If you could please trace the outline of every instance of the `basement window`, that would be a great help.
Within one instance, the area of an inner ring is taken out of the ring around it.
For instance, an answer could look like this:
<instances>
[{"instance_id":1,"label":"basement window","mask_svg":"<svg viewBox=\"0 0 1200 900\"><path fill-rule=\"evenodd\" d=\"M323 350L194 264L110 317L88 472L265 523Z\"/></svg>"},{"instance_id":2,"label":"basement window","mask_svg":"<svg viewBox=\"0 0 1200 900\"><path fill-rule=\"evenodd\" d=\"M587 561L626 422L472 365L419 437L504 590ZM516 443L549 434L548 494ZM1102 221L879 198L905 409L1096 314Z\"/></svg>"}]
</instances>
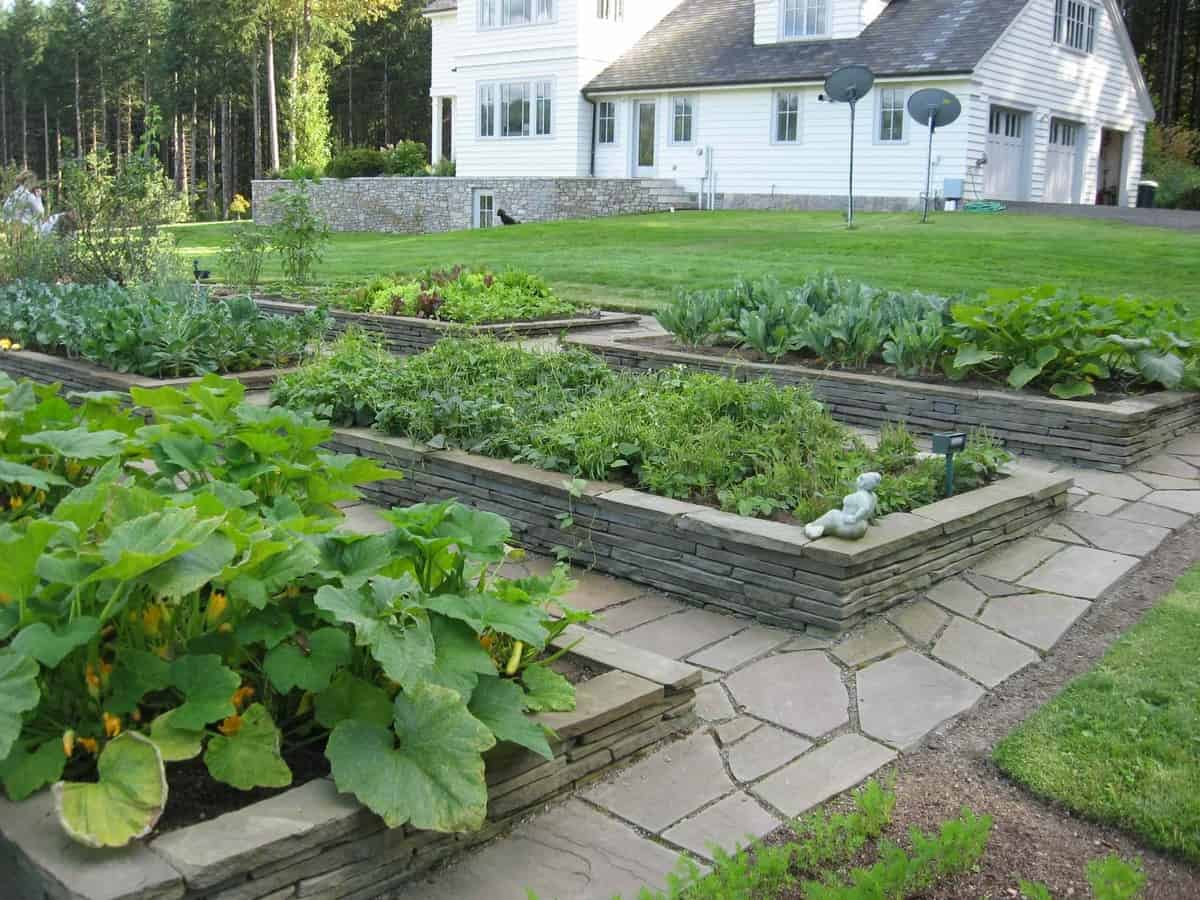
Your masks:
<instances>
[{"instance_id":1,"label":"basement window","mask_svg":"<svg viewBox=\"0 0 1200 900\"><path fill-rule=\"evenodd\" d=\"M475 191L474 227L480 229L493 228L495 223L495 202L493 193L482 191Z\"/></svg>"}]
</instances>

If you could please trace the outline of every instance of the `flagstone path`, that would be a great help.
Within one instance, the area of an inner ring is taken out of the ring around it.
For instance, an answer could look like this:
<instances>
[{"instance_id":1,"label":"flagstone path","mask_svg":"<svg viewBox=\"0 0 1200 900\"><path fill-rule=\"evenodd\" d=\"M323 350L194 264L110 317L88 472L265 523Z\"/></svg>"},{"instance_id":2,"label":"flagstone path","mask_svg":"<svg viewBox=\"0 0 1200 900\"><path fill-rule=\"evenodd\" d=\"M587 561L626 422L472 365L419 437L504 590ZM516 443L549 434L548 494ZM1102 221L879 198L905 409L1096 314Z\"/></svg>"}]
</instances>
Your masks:
<instances>
[{"instance_id":1,"label":"flagstone path","mask_svg":"<svg viewBox=\"0 0 1200 900\"><path fill-rule=\"evenodd\" d=\"M1165 452L1122 474L1077 470L1026 457L1022 465L1074 475L1070 507L1039 533L1001 548L966 571L836 640L781 631L697 608L623 581L594 573L575 573L580 584L570 600L597 613L593 627L632 644L700 666L705 678L696 698L702 727L520 825L508 835L396 894L405 900L525 900L527 887L544 900L608 900L619 893L631 899L644 884L660 889L683 851L706 863L713 843L727 848L761 835L863 780L1051 649L1092 603L1172 533L1200 514L1200 433L1177 439ZM376 520L368 506L349 510L354 523L368 527ZM530 558L517 571L544 571L551 562Z\"/></svg>"}]
</instances>

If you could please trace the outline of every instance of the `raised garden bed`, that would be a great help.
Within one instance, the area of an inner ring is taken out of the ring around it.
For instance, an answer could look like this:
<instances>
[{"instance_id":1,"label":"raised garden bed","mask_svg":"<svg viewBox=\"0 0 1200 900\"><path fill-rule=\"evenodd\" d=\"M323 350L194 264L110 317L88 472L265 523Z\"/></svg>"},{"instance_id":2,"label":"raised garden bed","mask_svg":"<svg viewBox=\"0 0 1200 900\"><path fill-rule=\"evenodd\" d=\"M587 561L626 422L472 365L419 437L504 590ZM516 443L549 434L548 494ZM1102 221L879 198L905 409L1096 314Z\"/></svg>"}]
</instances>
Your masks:
<instances>
[{"instance_id":1,"label":"raised garden bed","mask_svg":"<svg viewBox=\"0 0 1200 900\"><path fill-rule=\"evenodd\" d=\"M981 389L794 365L754 362L665 346L663 337L593 334L568 336L568 342L600 355L613 369L650 371L678 365L746 380L767 377L782 386L808 386L841 422L878 428L885 422L903 421L916 434L985 427L1014 453L1039 455L1087 467L1118 471L1159 452L1166 443L1200 425L1200 393L1163 391L1107 402L1067 401L1026 392Z\"/></svg>"},{"instance_id":2,"label":"raised garden bed","mask_svg":"<svg viewBox=\"0 0 1200 900\"><path fill-rule=\"evenodd\" d=\"M15 379L26 378L43 383L61 383L68 391L117 391L128 392L130 388L181 387L201 380L201 376L161 379L110 370L82 360L65 358L28 350L0 352L0 369ZM272 369L261 369L222 375L240 382L249 390L267 390L280 375L293 371L293 367Z\"/></svg>"},{"instance_id":3,"label":"raised garden bed","mask_svg":"<svg viewBox=\"0 0 1200 900\"><path fill-rule=\"evenodd\" d=\"M765 623L792 628L840 631L965 568L990 549L1033 531L1065 505L1070 479L1020 469L999 482L904 513L886 515L857 543L827 538L811 542L796 525L746 517L695 504L664 498L610 483L592 481L575 490L565 475L456 450L438 450L364 429L338 429L331 444L336 451L370 456L404 472L406 478L369 484L363 492L382 505L398 505L450 497L508 518L516 540L533 551L550 552L565 546L578 563L672 593L703 606L753 617Z\"/></svg>"},{"instance_id":4,"label":"raised garden bed","mask_svg":"<svg viewBox=\"0 0 1200 900\"><path fill-rule=\"evenodd\" d=\"M406 355L425 351L447 335L466 336L491 335L504 339L525 339L620 325L637 324L639 316L608 312L600 312L532 321L520 321L472 325L415 317L368 314L330 308L329 312L333 321L331 332L341 333L354 326L382 337L386 347L394 354ZM264 313L292 316L310 311L313 307L268 297L256 297L255 302Z\"/></svg>"},{"instance_id":5,"label":"raised garden bed","mask_svg":"<svg viewBox=\"0 0 1200 900\"><path fill-rule=\"evenodd\" d=\"M572 626L559 641L563 646L584 638L571 652L585 661L610 670L578 685L575 712L541 714L537 718L557 731L552 761L511 745L500 745L486 755L489 801L487 824L479 831L464 835L384 828L382 821L347 794L338 794L331 779L319 778L248 807L150 839L121 851L92 851L70 841L57 824L49 791L16 805L0 798L0 870L6 874L4 896L16 900L133 900L137 898L204 898L210 900L299 897L348 899L378 897L455 853L489 839L534 806L592 780L649 745L695 724L694 691L701 681L698 669Z\"/></svg>"}]
</instances>

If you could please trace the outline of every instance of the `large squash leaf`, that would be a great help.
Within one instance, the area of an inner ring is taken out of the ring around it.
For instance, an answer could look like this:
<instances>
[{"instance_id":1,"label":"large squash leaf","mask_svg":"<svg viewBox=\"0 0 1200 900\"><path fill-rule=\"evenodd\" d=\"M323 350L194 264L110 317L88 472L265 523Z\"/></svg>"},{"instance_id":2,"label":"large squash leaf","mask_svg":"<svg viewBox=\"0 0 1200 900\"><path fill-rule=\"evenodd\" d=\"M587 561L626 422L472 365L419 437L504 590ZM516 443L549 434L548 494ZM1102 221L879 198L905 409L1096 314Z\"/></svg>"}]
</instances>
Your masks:
<instances>
[{"instance_id":1,"label":"large squash leaf","mask_svg":"<svg viewBox=\"0 0 1200 900\"><path fill-rule=\"evenodd\" d=\"M0 558L4 562L0 567L0 594L6 602L19 602L29 599L39 582L37 571L38 561L48 544L64 526L44 519L35 519L28 522L23 533L12 539L13 530L8 536L0 535Z\"/></svg>"},{"instance_id":2,"label":"large squash leaf","mask_svg":"<svg viewBox=\"0 0 1200 900\"><path fill-rule=\"evenodd\" d=\"M206 732L202 730L180 728L174 720L176 710L170 710L157 716L151 724L149 738L158 748L164 762L178 762L194 758L201 752Z\"/></svg>"},{"instance_id":3,"label":"large squash leaf","mask_svg":"<svg viewBox=\"0 0 1200 900\"><path fill-rule=\"evenodd\" d=\"M222 664L221 657L214 654L189 654L174 661L170 668L171 684L185 695L185 703L174 711L173 724L182 729L200 730L210 723L226 718L236 712L231 696L241 685L240 675Z\"/></svg>"},{"instance_id":4,"label":"large squash leaf","mask_svg":"<svg viewBox=\"0 0 1200 900\"><path fill-rule=\"evenodd\" d=\"M576 699L575 688L564 676L541 664L532 664L523 669L520 676L525 688L525 704L527 709L537 712L553 712L573 711L576 707Z\"/></svg>"},{"instance_id":5,"label":"large squash leaf","mask_svg":"<svg viewBox=\"0 0 1200 900\"><path fill-rule=\"evenodd\" d=\"M109 681L109 695L105 702L105 710L117 716L132 712L146 694L168 687L171 683L170 664L153 653L125 646L117 657L114 670Z\"/></svg>"},{"instance_id":6,"label":"large squash leaf","mask_svg":"<svg viewBox=\"0 0 1200 900\"><path fill-rule=\"evenodd\" d=\"M336 676L329 687L316 695L314 703L314 715L317 722L326 729L333 729L342 721L353 719L389 727L393 716L392 702L385 690L344 670Z\"/></svg>"},{"instance_id":7,"label":"large squash leaf","mask_svg":"<svg viewBox=\"0 0 1200 900\"><path fill-rule=\"evenodd\" d=\"M429 597L425 603L430 609L467 623L479 634L491 629L538 647L543 647L549 635L542 622L545 614L538 606L526 603L513 603L490 594L448 595Z\"/></svg>"},{"instance_id":8,"label":"large squash leaf","mask_svg":"<svg viewBox=\"0 0 1200 900\"><path fill-rule=\"evenodd\" d=\"M40 699L40 690L37 683L39 668L36 661L6 648L0 650L0 760L6 759L22 730L24 713L36 707Z\"/></svg>"},{"instance_id":9,"label":"large squash leaf","mask_svg":"<svg viewBox=\"0 0 1200 900\"><path fill-rule=\"evenodd\" d=\"M382 667L389 678L407 688L419 682L423 673L435 665L435 651L432 631L427 614L421 609L411 615L399 614L385 601L390 594L376 580L367 585L355 588L324 586L315 595L316 606L332 615L340 622L354 627L357 645L367 647L372 656Z\"/></svg>"},{"instance_id":10,"label":"large squash leaf","mask_svg":"<svg viewBox=\"0 0 1200 900\"><path fill-rule=\"evenodd\" d=\"M84 616L73 620L57 630L42 622L31 624L17 633L10 646L14 651L33 658L49 669L57 667L73 650L86 644L99 633L100 623L93 617Z\"/></svg>"},{"instance_id":11,"label":"large squash leaf","mask_svg":"<svg viewBox=\"0 0 1200 900\"><path fill-rule=\"evenodd\" d=\"M204 760L210 774L217 780L241 790L248 790L258 787L285 787L292 782L292 773L280 754L281 734L264 706L254 703L240 718L240 724L233 733L215 735L209 741Z\"/></svg>"},{"instance_id":12,"label":"large squash leaf","mask_svg":"<svg viewBox=\"0 0 1200 900\"><path fill-rule=\"evenodd\" d=\"M93 573L88 580L94 582L109 580L125 581L143 575L161 564L198 546L222 523L220 518L199 519L193 509L170 508L123 522L98 547L107 564Z\"/></svg>"},{"instance_id":13,"label":"large squash leaf","mask_svg":"<svg viewBox=\"0 0 1200 900\"><path fill-rule=\"evenodd\" d=\"M317 630L305 637L298 633L292 642L278 644L266 654L263 665L266 673L275 689L282 693L287 693L295 688L316 693L325 690L337 669L351 662L351 649L349 637L343 629L330 627Z\"/></svg>"},{"instance_id":14,"label":"large squash leaf","mask_svg":"<svg viewBox=\"0 0 1200 900\"><path fill-rule=\"evenodd\" d=\"M57 474L36 468L10 460L0 460L0 483L17 483L44 490L56 486L61 486L69 484L67 480Z\"/></svg>"},{"instance_id":15,"label":"large squash leaf","mask_svg":"<svg viewBox=\"0 0 1200 900\"><path fill-rule=\"evenodd\" d=\"M66 758L61 739L52 739L43 743L32 752L20 744L15 746L7 759L0 763L0 778L3 782L7 796L15 802L20 802L45 786L53 783L60 779L66 763Z\"/></svg>"},{"instance_id":16,"label":"large squash leaf","mask_svg":"<svg viewBox=\"0 0 1200 900\"><path fill-rule=\"evenodd\" d=\"M487 794L482 753L496 744L490 729L470 714L459 693L436 685L421 684L395 698L393 729L358 720L343 721L332 731L326 750L339 791L350 792L382 818L390 828L410 823L416 828L444 832L472 831L482 826L486 815Z\"/></svg>"},{"instance_id":17,"label":"large squash leaf","mask_svg":"<svg viewBox=\"0 0 1200 900\"><path fill-rule=\"evenodd\" d=\"M497 739L521 745L548 759L552 759L554 754L548 743L544 728L524 714L525 700L522 690L515 682L494 676L481 677L468 705L470 713L489 727Z\"/></svg>"},{"instance_id":18,"label":"large squash leaf","mask_svg":"<svg viewBox=\"0 0 1200 900\"><path fill-rule=\"evenodd\" d=\"M98 760L99 781L93 783L59 782L53 785L58 819L67 833L75 841L90 847L120 847L148 834L157 822L166 804L168 790L162 758L155 744L138 732L125 732L106 745Z\"/></svg>"},{"instance_id":19,"label":"large squash leaf","mask_svg":"<svg viewBox=\"0 0 1200 900\"><path fill-rule=\"evenodd\" d=\"M70 430L50 430L22 436L22 442L36 447L45 449L66 458L85 460L94 460L105 459L118 455L127 439L123 433L111 430L89 431L84 425Z\"/></svg>"},{"instance_id":20,"label":"large squash leaf","mask_svg":"<svg viewBox=\"0 0 1200 900\"><path fill-rule=\"evenodd\" d=\"M496 665L486 650L480 645L478 637L472 629L463 622L440 615L433 615L431 622L435 645L435 661L433 667L421 673L420 678L425 681L453 689L461 695L465 702L469 700L481 675L495 675L498 671Z\"/></svg>"}]
</instances>

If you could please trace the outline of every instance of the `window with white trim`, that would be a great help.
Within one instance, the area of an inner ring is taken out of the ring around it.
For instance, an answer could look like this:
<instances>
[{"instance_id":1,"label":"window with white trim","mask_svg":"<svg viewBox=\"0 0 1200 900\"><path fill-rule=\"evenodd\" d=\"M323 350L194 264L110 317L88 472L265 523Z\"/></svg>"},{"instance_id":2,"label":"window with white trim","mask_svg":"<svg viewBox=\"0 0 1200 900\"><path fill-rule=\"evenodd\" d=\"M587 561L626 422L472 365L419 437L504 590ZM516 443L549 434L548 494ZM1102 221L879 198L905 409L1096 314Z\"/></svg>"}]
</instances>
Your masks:
<instances>
[{"instance_id":1,"label":"window with white trim","mask_svg":"<svg viewBox=\"0 0 1200 900\"><path fill-rule=\"evenodd\" d=\"M775 109L774 140L779 143L790 143L799 141L799 128L800 94L796 92L786 92L780 91L775 94Z\"/></svg>"},{"instance_id":2,"label":"window with white trim","mask_svg":"<svg viewBox=\"0 0 1200 900\"><path fill-rule=\"evenodd\" d=\"M1073 147L1078 145L1078 141L1080 128L1079 124L1058 118L1051 118L1049 144L1066 147Z\"/></svg>"},{"instance_id":3,"label":"window with white trim","mask_svg":"<svg viewBox=\"0 0 1200 900\"><path fill-rule=\"evenodd\" d=\"M897 142L902 142L904 137L905 90L901 88L881 88L879 92L879 115L877 137L878 141L886 143Z\"/></svg>"},{"instance_id":4,"label":"window with white trim","mask_svg":"<svg viewBox=\"0 0 1200 900\"><path fill-rule=\"evenodd\" d=\"M1099 23L1100 9L1096 5L1078 0L1055 0L1053 36L1054 42L1084 53L1093 53L1095 48L1096 33Z\"/></svg>"},{"instance_id":5,"label":"window with white trim","mask_svg":"<svg viewBox=\"0 0 1200 900\"><path fill-rule=\"evenodd\" d=\"M784 38L814 37L828 35L830 31L829 12L829 0L783 0L781 14L781 33Z\"/></svg>"},{"instance_id":6,"label":"window with white trim","mask_svg":"<svg viewBox=\"0 0 1200 900\"><path fill-rule=\"evenodd\" d=\"M552 134L553 108L553 82L549 80L528 82L483 83L479 85L479 137L527 137L533 135L543 136Z\"/></svg>"},{"instance_id":7,"label":"window with white trim","mask_svg":"<svg viewBox=\"0 0 1200 900\"><path fill-rule=\"evenodd\" d=\"M600 101L597 106L598 121L597 126L597 142L602 145L608 145L615 144L616 130L616 101Z\"/></svg>"},{"instance_id":8,"label":"window with white trim","mask_svg":"<svg viewBox=\"0 0 1200 900\"><path fill-rule=\"evenodd\" d=\"M694 125L694 102L691 97L679 96L673 98L672 103L673 116L672 143L679 144L687 144L692 142Z\"/></svg>"},{"instance_id":9,"label":"window with white trim","mask_svg":"<svg viewBox=\"0 0 1200 900\"><path fill-rule=\"evenodd\" d=\"M493 193L478 191L475 198L475 227L481 229L495 227L495 202Z\"/></svg>"},{"instance_id":10,"label":"window with white trim","mask_svg":"<svg viewBox=\"0 0 1200 900\"><path fill-rule=\"evenodd\" d=\"M479 0L479 24L481 28L500 28L553 22L555 18L555 7L554 0Z\"/></svg>"},{"instance_id":11,"label":"window with white trim","mask_svg":"<svg viewBox=\"0 0 1200 900\"><path fill-rule=\"evenodd\" d=\"M989 134L1020 139L1022 135L1024 117L1021 113L999 107L992 107L989 122Z\"/></svg>"},{"instance_id":12,"label":"window with white trim","mask_svg":"<svg viewBox=\"0 0 1200 900\"><path fill-rule=\"evenodd\" d=\"M608 20L616 22L621 22L624 18L624 0L597 0L597 18L603 20Z\"/></svg>"}]
</instances>

